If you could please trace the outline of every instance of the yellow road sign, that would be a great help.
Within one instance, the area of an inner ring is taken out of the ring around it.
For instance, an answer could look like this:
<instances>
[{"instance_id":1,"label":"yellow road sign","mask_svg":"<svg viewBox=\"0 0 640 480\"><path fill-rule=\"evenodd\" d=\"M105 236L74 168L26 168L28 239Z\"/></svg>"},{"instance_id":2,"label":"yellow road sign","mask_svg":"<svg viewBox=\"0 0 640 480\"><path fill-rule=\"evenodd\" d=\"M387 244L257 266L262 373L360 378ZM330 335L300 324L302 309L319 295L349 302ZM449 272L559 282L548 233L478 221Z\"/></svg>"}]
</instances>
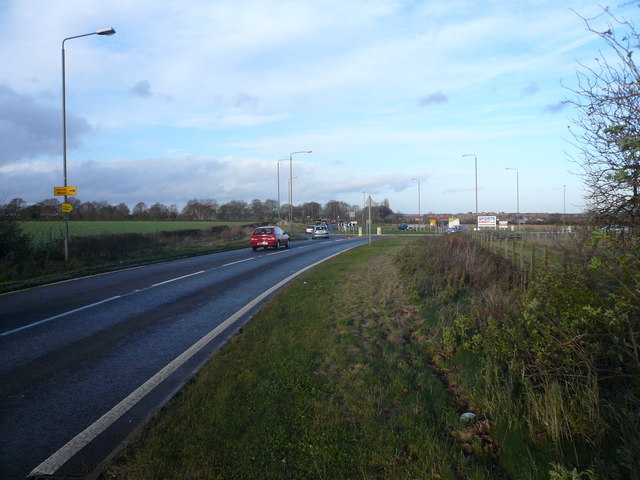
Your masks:
<instances>
[{"instance_id":1,"label":"yellow road sign","mask_svg":"<svg viewBox=\"0 0 640 480\"><path fill-rule=\"evenodd\" d=\"M55 196L76 195L77 193L77 187L75 186L69 186L65 187L54 187L54 194Z\"/></svg>"},{"instance_id":2,"label":"yellow road sign","mask_svg":"<svg viewBox=\"0 0 640 480\"><path fill-rule=\"evenodd\" d=\"M65 213L71 212L73 209L72 205L68 203L63 203L61 206L61 211Z\"/></svg>"}]
</instances>

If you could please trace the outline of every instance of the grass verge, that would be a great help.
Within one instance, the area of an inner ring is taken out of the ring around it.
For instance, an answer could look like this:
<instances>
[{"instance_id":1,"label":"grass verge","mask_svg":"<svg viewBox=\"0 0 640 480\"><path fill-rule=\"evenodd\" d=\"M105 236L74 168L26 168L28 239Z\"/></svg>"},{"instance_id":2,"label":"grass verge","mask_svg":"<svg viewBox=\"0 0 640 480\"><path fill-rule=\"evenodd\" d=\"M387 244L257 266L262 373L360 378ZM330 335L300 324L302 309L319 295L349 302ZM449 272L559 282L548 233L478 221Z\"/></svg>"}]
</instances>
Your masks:
<instances>
[{"instance_id":1,"label":"grass verge","mask_svg":"<svg viewBox=\"0 0 640 480\"><path fill-rule=\"evenodd\" d=\"M365 479L415 479L494 478L485 464L471 463L460 453L459 444L448 432L459 423L452 399L424 356L425 345L429 340L426 321L406 297L392 257L409 239L389 239L349 251L299 278L279 294L231 340L123 453L108 467L105 476L112 479L292 479L296 478Z\"/></svg>"}]
</instances>

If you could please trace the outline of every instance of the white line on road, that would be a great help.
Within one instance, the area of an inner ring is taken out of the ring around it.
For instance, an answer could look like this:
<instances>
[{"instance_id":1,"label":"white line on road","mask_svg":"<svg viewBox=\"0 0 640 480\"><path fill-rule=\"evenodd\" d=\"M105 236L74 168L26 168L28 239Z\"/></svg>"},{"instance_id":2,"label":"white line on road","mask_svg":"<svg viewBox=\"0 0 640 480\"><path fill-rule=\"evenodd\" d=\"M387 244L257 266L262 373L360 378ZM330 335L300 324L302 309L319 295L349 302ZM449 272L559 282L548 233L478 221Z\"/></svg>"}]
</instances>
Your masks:
<instances>
[{"instance_id":1,"label":"white line on road","mask_svg":"<svg viewBox=\"0 0 640 480\"><path fill-rule=\"evenodd\" d=\"M268 253L267 256L275 255L284 253L291 250L280 250L270 253Z\"/></svg>"},{"instance_id":2,"label":"white line on road","mask_svg":"<svg viewBox=\"0 0 640 480\"><path fill-rule=\"evenodd\" d=\"M1 333L0 336L6 336L29 328L34 327L53 320L93 307L109 302L116 299L121 298L121 294L89 305L88 305L66 312L59 314L55 316L44 319L12 330Z\"/></svg>"},{"instance_id":3,"label":"white line on road","mask_svg":"<svg viewBox=\"0 0 640 480\"><path fill-rule=\"evenodd\" d=\"M236 264L242 263L248 261L253 260L257 257L252 257L246 259L233 262L225 264L222 265L222 267L230 266Z\"/></svg>"},{"instance_id":4,"label":"white line on road","mask_svg":"<svg viewBox=\"0 0 640 480\"><path fill-rule=\"evenodd\" d=\"M205 272L203 271L199 271L190 274L179 277L178 277L171 279L158 283L152 285L152 287L156 287L159 286L189 277L203 273Z\"/></svg>"},{"instance_id":5,"label":"white line on road","mask_svg":"<svg viewBox=\"0 0 640 480\"><path fill-rule=\"evenodd\" d=\"M52 475L69 460L134 406L152 390L185 363L207 344L214 339L229 326L274 292L298 276L321 263L357 246L354 246L325 258L301 269L278 283L261 294L228 318L222 323L212 330L134 391L100 418L39 465L31 472L30 476Z\"/></svg>"},{"instance_id":6,"label":"white line on road","mask_svg":"<svg viewBox=\"0 0 640 480\"><path fill-rule=\"evenodd\" d=\"M72 310L23 326L6 332L0 333L0 336L6 336L33 327L46 323L53 320L79 312L108 302L131 295L133 293L137 293L159 286L196 275L206 272L204 270L171 279L158 283L154 284L150 287L134 290L127 294L119 295L100 301Z\"/></svg>"}]
</instances>

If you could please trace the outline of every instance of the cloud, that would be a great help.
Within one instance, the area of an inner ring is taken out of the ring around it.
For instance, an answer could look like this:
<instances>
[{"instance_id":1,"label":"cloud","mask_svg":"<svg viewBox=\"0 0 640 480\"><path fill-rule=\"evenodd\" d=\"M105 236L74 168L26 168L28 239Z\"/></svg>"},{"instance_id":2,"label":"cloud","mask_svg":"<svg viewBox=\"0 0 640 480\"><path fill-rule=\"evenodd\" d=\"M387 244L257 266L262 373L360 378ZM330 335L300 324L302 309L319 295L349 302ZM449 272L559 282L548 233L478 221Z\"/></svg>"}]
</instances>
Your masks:
<instances>
[{"instance_id":1,"label":"cloud","mask_svg":"<svg viewBox=\"0 0 640 480\"><path fill-rule=\"evenodd\" d=\"M0 143L2 147L0 154L0 165L6 165L23 159L36 157L42 155L51 155L62 154L61 107L57 108L47 105L37 103L31 96L21 95L4 85L0 85ZM67 148L77 148L81 143L81 138L93 130L85 119L67 113Z\"/></svg>"},{"instance_id":2,"label":"cloud","mask_svg":"<svg viewBox=\"0 0 640 480\"><path fill-rule=\"evenodd\" d=\"M238 92L235 96L233 104L237 108L255 109L258 107L259 101L258 97L253 96L243 92Z\"/></svg>"},{"instance_id":3,"label":"cloud","mask_svg":"<svg viewBox=\"0 0 640 480\"><path fill-rule=\"evenodd\" d=\"M131 88L131 93L137 96L144 97L151 97L151 86L149 80L141 80Z\"/></svg>"},{"instance_id":4,"label":"cloud","mask_svg":"<svg viewBox=\"0 0 640 480\"><path fill-rule=\"evenodd\" d=\"M421 98L418 103L418 106L425 107L433 104L437 104L448 103L449 99L447 95L446 95L441 91L436 92Z\"/></svg>"},{"instance_id":5,"label":"cloud","mask_svg":"<svg viewBox=\"0 0 640 480\"><path fill-rule=\"evenodd\" d=\"M556 114L562 111L566 108L567 108L568 104L564 102L559 102L561 103L550 104L552 105L547 105L544 110L545 113Z\"/></svg>"},{"instance_id":6,"label":"cloud","mask_svg":"<svg viewBox=\"0 0 640 480\"><path fill-rule=\"evenodd\" d=\"M526 87L522 89L521 94L522 97L530 97L534 95L541 90L540 89L539 85L535 82L533 82Z\"/></svg>"}]
</instances>

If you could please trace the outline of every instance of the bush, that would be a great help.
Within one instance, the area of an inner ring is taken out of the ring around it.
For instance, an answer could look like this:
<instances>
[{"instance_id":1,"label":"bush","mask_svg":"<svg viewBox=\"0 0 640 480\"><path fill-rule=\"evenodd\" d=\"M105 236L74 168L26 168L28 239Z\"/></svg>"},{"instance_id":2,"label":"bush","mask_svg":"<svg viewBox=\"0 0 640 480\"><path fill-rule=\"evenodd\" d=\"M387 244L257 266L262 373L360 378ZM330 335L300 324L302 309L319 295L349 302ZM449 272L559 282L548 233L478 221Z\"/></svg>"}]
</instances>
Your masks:
<instances>
[{"instance_id":1,"label":"bush","mask_svg":"<svg viewBox=\"0 0 640 480\"><path fill-rule=\"evenodd\" d=\"M0 262L5 275L9 272L18 272L23 271L29 257L32 247L29 236L24 233L18 223L14 220L5 218L0 220Z\"/></svg>"},{"instance_id":2,"label":"bush","mask_svg":"<svg viewBox=\"0 0 640 480\"><path fill-rule=\"evenodd\" d=\"M469 351L475 354L478 368L475 379L467 382L475 405L499 422L515 425L522 423L527 426L530 445L541 448L546 444L554 461L594 469L604 478L635 478L632 472L640 472L637 448L640 441L640 364L639 360L640 262L634 249L621 250L619 244L603 249L591 260L591 268L583 275L554 274L532 280L522 289L516 270L503 259L479 247L470 236L456 235L427 241L405 250L396 260L414 298L423 301L436 316L438 349L451 358L455 352Z\"/></svg>"}]
</instances>

